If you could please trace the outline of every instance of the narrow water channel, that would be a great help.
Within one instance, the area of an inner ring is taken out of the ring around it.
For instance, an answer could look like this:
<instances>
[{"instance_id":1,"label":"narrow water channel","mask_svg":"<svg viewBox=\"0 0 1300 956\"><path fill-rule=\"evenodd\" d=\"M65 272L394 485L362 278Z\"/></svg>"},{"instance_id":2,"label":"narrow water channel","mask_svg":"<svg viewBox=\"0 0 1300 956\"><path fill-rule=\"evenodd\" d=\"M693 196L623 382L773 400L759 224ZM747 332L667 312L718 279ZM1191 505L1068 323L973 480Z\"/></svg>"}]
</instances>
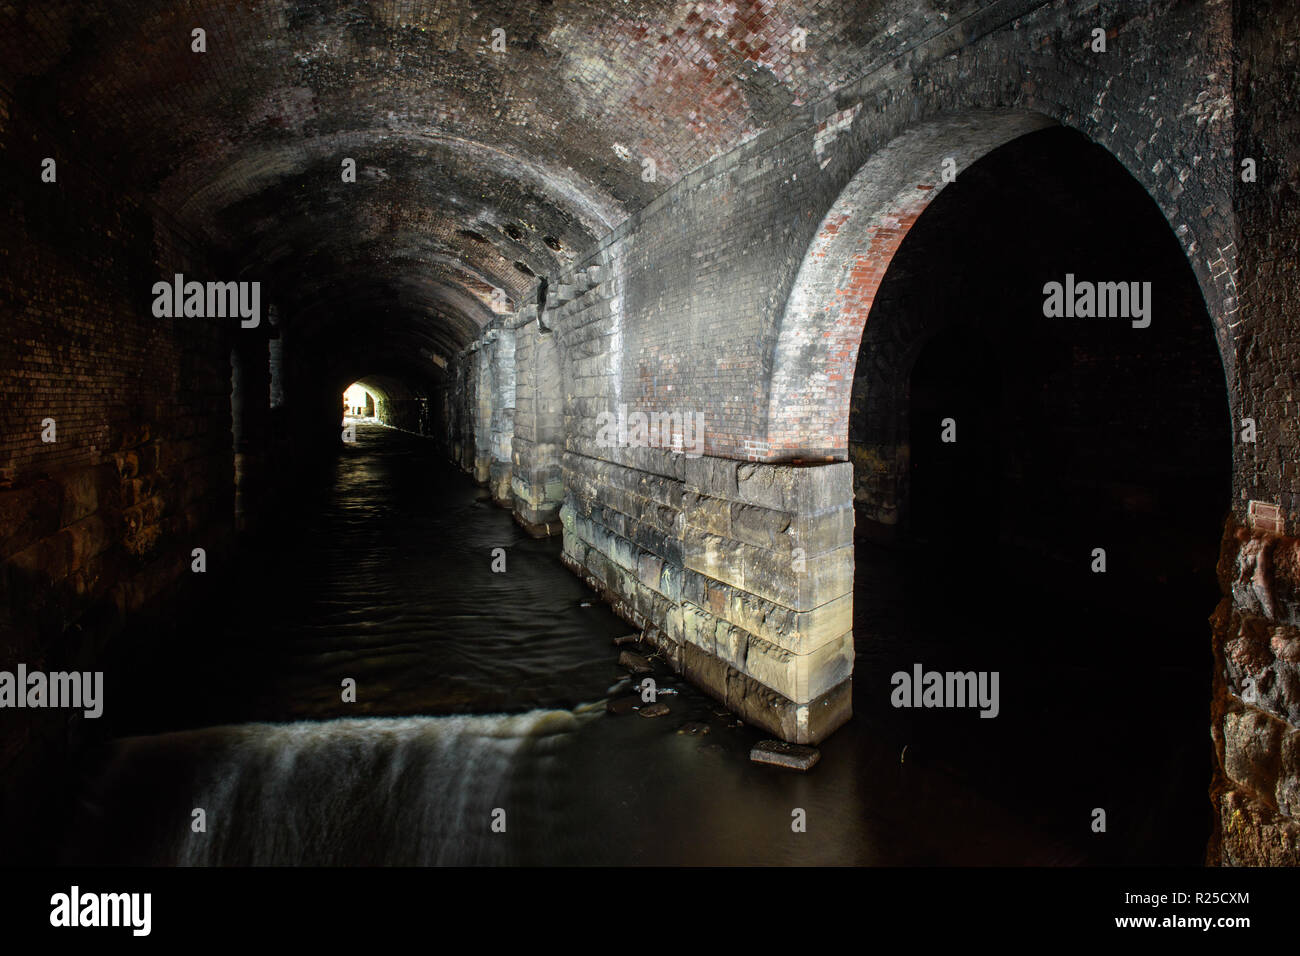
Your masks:
<instances>
[{"instance_id":1,"label":"narrow water channel","mask_svg":"<svg viewBox=\"0 0 1300 956\"><path fill-rule=\"evenodd\" d=\"M888 707L889 672L906 660L938 664L965 638L984 640L968 608L951 607L944 638L903 623L915 617L905 570L887 554L860 547L859 587L876 596L858 601L855 719L823 744L821 763L806 775L751 764L748 750L765 735L734 720L718 705L663 668L655 675L672 712L656 719L606 713L605 701L628 690L613 639L631 630L561 564L557 540L531 540L428 440L365 424L317 485L304 488L257 553L246 553L229 595L184 623L172 648L123 661L113 673L120 695L110 738L86 757L61 856L66 863L201 864L675 864L992 865L1194 861L1199 849L1178 821L1138 812L1170 776L1157 717L1143 718L1152 749L1147 760L1087 714L1058 713L1046 723L1007 660L1002 719L946 714L944 722ZM1087 810L1109 800L1115 825L1108 842L1089 831ZM914 643L921 630L939 642L926 659ZM1031 750L1046 737L1057 745L1050 762ZM1039 691L1060 698L1069 672ZM1073 805L1043 788L1078 788ZM492 571L494 548L506 549L506 571ZM356 702L343 701L343 680L356 681ZM791 830L795 810L806 813L806 833ZM196 808L204 811L206 832L191 828ZM1185 837L1170 845L1162 828Z\"/></svg>"}]
</instances>

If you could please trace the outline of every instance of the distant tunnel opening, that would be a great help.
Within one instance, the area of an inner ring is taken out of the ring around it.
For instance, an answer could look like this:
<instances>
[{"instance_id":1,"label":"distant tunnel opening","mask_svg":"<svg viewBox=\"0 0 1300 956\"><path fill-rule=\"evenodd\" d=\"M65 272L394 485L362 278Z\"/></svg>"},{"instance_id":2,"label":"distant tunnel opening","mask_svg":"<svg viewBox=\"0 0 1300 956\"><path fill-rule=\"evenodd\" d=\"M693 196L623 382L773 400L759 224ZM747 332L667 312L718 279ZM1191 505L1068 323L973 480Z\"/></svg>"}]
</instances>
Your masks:
<instances>
[{"instance_id":1,"label":"distant tunnel opening","mask_svg":"<svg viewBox=\"0 0 1300 956\"><path fill-rule=\"evenodd\" d=\"M343 391L343 403L345 417L362 418L374 418L376 413L376 401L373 394L357 381Z\"/></svg>"},{"instance_id":2,"label":"distant tunnel opening","mask_svg":"<svg viewBox=\"0 0 1300 956\"><path fill-rule=\"evenodd\" d=\"M437 436L440 422L438 397L436 390L410 383L394 376L382 375L370 375L353 382L342 392L344 423L350 420L368 421L420 435Z\"/></svg>"}]
</instances>

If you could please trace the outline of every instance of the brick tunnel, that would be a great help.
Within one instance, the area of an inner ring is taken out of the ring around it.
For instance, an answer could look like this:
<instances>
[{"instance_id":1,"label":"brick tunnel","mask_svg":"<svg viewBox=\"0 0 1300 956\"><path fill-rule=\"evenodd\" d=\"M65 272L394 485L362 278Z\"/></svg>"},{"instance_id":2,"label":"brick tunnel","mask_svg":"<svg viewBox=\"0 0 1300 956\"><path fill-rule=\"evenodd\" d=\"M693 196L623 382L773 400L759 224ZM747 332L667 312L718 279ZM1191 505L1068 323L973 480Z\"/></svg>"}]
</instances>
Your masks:
<instances>
[{"instance_id":1,"label":"brick tunnel","mask_svg":"<svg viewBox=\"0 0 1300 956\"><path fill-rule=\"evenodd\" d=\"M14 862L262 862L253 823L240 852L178 844L159 856L90 836L74 805L128 806L125 778L164 781L162 752L222 752L229 780L257 776L222 726L259 726L258 750L327 758L294 720L332 721L385 772L452 724L409 726L379 745L355 719L505 720L455 737L462 768L483 758L473 740L520 739L518 756L558 733L576 775L597 772L593 753L655 753L670 739L710 740L747 774L775 773L747 757L811 762L841 843L797 862L1189 863L1232 866L1300 864L1300 422L1296 399L1300 247L1300 12L1282 0L1072 4L1031 0L444 3L319 0L50 3L0 7L0 169L4 178L0 448L0 816ZM916 834L945 816L946 781L970 792L998 846L955 857ZM899 749L925 783L885 785L876 800L899 845L880 851L855 801ZM20 683L34 673L103 675L102 718ZM365 862L552 862L524 838L508 851L430 849ZM516 778L505 772L454 798L484 814ZM656 862L765 862L705 848ZM1078 797L1035 817L1036 788ZM169 778L155 788L188 808L197 800ZM1097 808L1109 813L1114 843L1098 851ZM560 862L624 862L576 847Z\"/></svg>"}]
</instances>

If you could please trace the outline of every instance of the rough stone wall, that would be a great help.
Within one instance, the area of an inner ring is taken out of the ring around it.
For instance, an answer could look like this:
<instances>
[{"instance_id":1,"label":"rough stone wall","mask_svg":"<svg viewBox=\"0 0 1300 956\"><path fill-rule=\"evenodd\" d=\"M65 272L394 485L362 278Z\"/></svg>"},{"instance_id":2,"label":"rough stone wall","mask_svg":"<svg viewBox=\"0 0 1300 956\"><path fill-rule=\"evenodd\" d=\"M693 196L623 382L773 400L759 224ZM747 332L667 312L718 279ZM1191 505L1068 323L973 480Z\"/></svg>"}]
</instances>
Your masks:
<instances>
[{"instance_id":1,"label":"rough stone wall","mask_svg":"<svg viewBox=\"0 0 1300 956\"><path fill-rule=\"evenodd\" d=\"M512 447L515 429L516 382L515 365L515 330L495 319L478 340L456 356L454 375L443 400L447 440L453 458L480 484L488 486L496 503L509 507L512 502Z\"/></svg>"},{"instance_id":2,"label":"rough stone wall","mask_svg":"<svg viewBox=\"0 0 1300 956\"><path fill-rule=\"evenodd\" d=\"M6 332L0 384L0 669L11 670L20 662L35 670L96 669L108 646L134 614L154 609L162 596L190 582L191 549L203 547L215 572L230 543L233 516L230 329L205 318L153 318L151 287L158 278L205 272L205 264L189 242L153 211L126 196L0 92L0 303ZM7 856L18 858L82 716L42 709L7 710L0 742L0 771L29 805L0 807ZM56 158L56 182L41 182L41 161Z\"/></svg>"},{"instance_id":3,"label":"rough stone wall","mask_svg":"<svg viewBox=\"0 0 1300 956\"><path fill-rule=\"evenodd\" d=\"M1300 539L1242 525L1228 528L1220 571L1225 596L1213 618L1217 675L1213 731L1220 769L1213 786L1219 821L1218 841L1210 849L1211 862L1239 865L1300 865Z\"/></svg>"},{"instance_id":4,"label":"rough stone wall","mask_svg":"<svg viewBox=\"0 0 1300 956\"><path fill-rule=\"evenodd\" d=\"M514 431L511 447L512 463L511 488L514 514L524 528L537 535L557 533L559 529L559 511L564 495L561 465L564 437L560 363L556 336L550 332L543 332L536 321L537 311L535 305L530 311L522 309L515 335L516 377Z\"/></svg>"},{"instance_id":5,"label":"rough stone wall","mask_svg":"<svg viewBox=\"0 0 1300 956\"><path fill-rule=\"evenodd\" d=\"M477 363L469 361L470 352L457 355L453 367L453 374L448 382L444 402L447 447L453 460L467 473L474 474L474 409L471 404L471 397L474 393L474 383L478 369Z\"/></svg>"},{"instance_id":6,"label":"rough stone wall","mask_svg":"<svg viewBox=\"0 0 1300 956\"><path fill-rule=\"evenodd\" d=\"M489 333L490 339L485 358L490 373L491 413L489 436L489 484L494 501L505 506L512 506L512 446L516 408L516 352L515 333L513 329L500 325Z\"/></svg>"},{"instance_id":7,"label":"rough stone wall","mask_svg":"<svg viewBox=\"0 0 1300 956\"><path fill-rule=\"evenodd\" d=\"M474 439L473 478L480 484L488 484L491 476L494 403L497 398L491 361L494 350L488 340L484 338L473 344L472 360L476 367L471 396Z\"/></svg>"},{"instance_id":8,"label":"rough stone wall","mask_svg":"<svg viewBox=\"0 0 1300 956\"><path fill-rule=\"evenodd\" d=\"M377 416L380 422L394 428L422 435L428 434L430 416L427 401L420 399L389 399L380 400Z\"/></svg>"},{"instance_id":9,"label":"rough stone wall","mask_svg":"<svg viewBox=\"0 0 1300 956\"><path fill-rule=\"evenodd\" d=\"M1300 97L1300 9L1285 2L1236 4L1233 30L1239 60L1234 88L1237 161L1253 157L1259 170L1257 182L1236 181L1233 200L1240 232L1239 272L1234 278L1242 300L1237 371L1242 397L1239 417L1254 417L1259 431L1255 443L1238 442L1235 519L1227 528L1220 568L1224 597L1214 616L1216 679L1213 731L1220 764L1213 790L1220 827L1209 860L1234 865L1300 865L1300 538L1300 410L1296 402L1296 317L1300 312L1300 125L1295 113Z\"/></svg>"}]
</instances>

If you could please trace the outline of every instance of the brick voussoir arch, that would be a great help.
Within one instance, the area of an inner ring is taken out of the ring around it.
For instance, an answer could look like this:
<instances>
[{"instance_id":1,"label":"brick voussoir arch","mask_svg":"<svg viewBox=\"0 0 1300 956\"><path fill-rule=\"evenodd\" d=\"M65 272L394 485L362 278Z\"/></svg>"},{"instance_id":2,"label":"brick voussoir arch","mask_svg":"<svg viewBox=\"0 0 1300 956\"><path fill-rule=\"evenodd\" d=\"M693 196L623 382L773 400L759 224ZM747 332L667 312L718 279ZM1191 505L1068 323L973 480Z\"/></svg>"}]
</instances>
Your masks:
<instances>
[{"instance_id":1,"label":"brick voussoir arch","mask_svg":"<svg viewBox=\"0 0 1300 956\"><path fill-rule=\"evenodd\" d=\"M780 321L771 368L764 446L756 457L769 461L804 459L847 460L849 408L859 344L878 287L908 230L945 184L943 175L945 160L954 160L958 173L994 149L1018 137L1059 124L1043 114L1021 110L969 111L933 119L910 129L873 154L846 185L822 221L804 257Z\"/></svg>"}]
</instances>

